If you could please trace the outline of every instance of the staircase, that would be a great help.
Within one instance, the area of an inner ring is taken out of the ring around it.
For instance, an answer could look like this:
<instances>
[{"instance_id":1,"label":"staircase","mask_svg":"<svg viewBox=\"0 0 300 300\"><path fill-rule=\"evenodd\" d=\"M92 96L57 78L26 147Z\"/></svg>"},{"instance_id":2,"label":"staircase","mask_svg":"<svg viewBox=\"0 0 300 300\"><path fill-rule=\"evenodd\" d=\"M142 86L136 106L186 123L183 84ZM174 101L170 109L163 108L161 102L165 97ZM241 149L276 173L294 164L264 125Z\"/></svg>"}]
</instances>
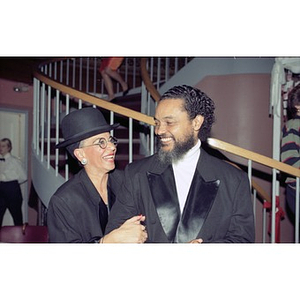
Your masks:
<instances>
[{"instance_id":1,"label":"staircase","mask_svg":"<svg viewBox=\"0 0 300 300\"><path fill-rule=\"evenodd\" d=\"M116 167L123 170L127 164L134 160L139 159L154 152L154 134L152 113L155 102L142 83L142 77L140 72L141 58L127 57L119 70L131 89L125 98L122 94L122 90L119 85L115 84L114 88L116 99L112 102L106 101L105 91L101 76L98 70L100 63L99 58L86 58L72 58L56 59L42 63L33 73L34 77L34 99L32 159L32 181L41 201L46 207L52 195L61 184L79 170L78 163L66 153L65 149L55 149L55 145L62 140L60 125L62 118L72 110L93 105L101 109L108 123L121 123L113 134L119 141L116 159ZM147 59L149 65L148 70L154 86L158 89L187 63L192 59L183 57L161 58L157 57ZM47 188L43 185L47 181Z\"/></svg>"}]
</instances>

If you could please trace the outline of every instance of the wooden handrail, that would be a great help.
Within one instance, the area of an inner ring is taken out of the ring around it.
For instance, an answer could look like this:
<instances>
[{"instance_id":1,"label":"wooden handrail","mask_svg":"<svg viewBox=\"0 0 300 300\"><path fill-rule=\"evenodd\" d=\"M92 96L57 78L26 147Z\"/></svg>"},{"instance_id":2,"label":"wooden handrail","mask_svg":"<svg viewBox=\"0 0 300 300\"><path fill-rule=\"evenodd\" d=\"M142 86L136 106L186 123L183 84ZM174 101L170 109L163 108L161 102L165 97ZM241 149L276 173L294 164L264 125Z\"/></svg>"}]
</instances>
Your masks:
<instances>
[{"instance_id":1,"label":"wooden handrail","mask_svg":"<svg viewBox=\"0 0 300 300\"><path fill-rule=\"evenodd\" d=\"M210 146L219 150L223 150L230 153L253 161L264 165L281 171L288 174L292 175L296 177L300 177L300 170L296 168L268 157L242 148L222 141L214 138L209 138L208 143Z\"/></svg>"},{"instance_id":2,"label":"wooden handrail","mask_svg":"<svg viewBox=\"0 0 300 300\"><path fill-rule=\"evenodd\" d=\"M149 74L147 70L147 58L141 58L140 69L141 67L141 74L142 80L143 80L148 91L152 97L156 102L158 102L160 98L160 94L159 93L153 84L150 78Z\"/></svg>"},{"instance_id":3,"label":"wooden handrail","mask_svg":"<svg viewBox=\"0 0 300 300\"><path fill-rule=\"evenodd\" d=\"M49 77L42 74L36 71L33 72L34 77L38 79L48 85L66 94L68 94L78 99L80 99L103 108L125 116L151 125L155 125L153 117L147 115L116 104L112 103L100 98L81 91L75 89L55 81Z\"/></svg>"}]
</instances>

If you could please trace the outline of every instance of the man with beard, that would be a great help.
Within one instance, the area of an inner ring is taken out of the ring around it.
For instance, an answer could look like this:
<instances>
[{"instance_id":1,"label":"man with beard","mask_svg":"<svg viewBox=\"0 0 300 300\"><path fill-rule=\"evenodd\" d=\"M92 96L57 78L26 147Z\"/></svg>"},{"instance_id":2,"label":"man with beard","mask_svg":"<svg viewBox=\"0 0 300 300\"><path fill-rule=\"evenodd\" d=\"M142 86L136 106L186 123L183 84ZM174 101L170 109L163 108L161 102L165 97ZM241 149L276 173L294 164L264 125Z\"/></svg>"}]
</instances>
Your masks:
<instances>
[{"instance_id":1,"label":"man with beard","mask_svg":"<svg viewBox=\"0 0 300 300\"><path fill-rule=\"evenodd\" d=\"M246 173L224 161L209 155L200 145L207 139L214 121L214 103L206 94L195 88L184 85L174 87L167 91L161 98L155 111L155 132L158 142L158 152L150 157L132 163L127 166L125 172L125 181L119 197L111 212L107 232L116 228L127 219L138 214L146 215L145 223L148 235L148 243L249 243L255 240L254 220L249 181Z\"/></svg>"}]
</instances>

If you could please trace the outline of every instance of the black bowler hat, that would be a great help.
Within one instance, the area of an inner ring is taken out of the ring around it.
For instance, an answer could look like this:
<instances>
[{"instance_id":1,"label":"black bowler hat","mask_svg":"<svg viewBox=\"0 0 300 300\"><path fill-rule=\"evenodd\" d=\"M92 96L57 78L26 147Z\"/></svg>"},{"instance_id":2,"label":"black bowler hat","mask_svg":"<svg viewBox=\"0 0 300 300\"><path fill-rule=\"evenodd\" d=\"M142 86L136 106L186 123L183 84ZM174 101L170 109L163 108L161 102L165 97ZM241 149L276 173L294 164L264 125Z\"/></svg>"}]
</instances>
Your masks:
<instances>
[{"instance_id":1,"label":"black bowler hat","mask_svg":"<svg viewBox=\"0 0 300 300\"><path fill-rule=\"evenodd\" d=\"M83 140L90 137L104 132L108 132L118 127L119 125L118 123L111 125L107 123L102 113L96 108L90 107L79 109L70 113L63 118L61 126L63 136L65 140L62 142L56 145L56 148L62 148Z\"/></svg>"}]
</instances>

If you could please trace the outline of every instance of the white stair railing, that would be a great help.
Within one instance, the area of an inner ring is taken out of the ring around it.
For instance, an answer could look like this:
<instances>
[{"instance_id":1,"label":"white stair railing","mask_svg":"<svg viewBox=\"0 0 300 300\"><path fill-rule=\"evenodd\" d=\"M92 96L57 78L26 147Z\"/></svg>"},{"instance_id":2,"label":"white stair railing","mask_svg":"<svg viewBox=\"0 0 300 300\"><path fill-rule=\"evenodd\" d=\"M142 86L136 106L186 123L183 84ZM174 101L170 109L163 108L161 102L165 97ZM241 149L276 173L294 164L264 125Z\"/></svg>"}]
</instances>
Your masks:
<instances>
[{"instance_id":1,"label":"white stair railing","mask_svg":"<svg viewBox=\"0 0 300 300\"><path fill-rule=\"evenodd\" d=\"M148 124L151 118L139 112L132 112L131 110L109 102L105 100L104 85L100 74L98 70L100 65L101 58L75 58L55 59L47 62L43 62L35 73L34 86L34 106L33 151L36 158L34 162L42 164L45 168L41 170L38 166L34 165L39 172L45 171L44 177L47 182L52 179L48 177L47 170L55 174L55 183L51 185L50 190L46 194L42 188L35 187L40 192L43 203L47 206L51 195L59 185L70 178L71 174L67 153L63 150L55 149L55 145L62 140L60 129L60 122L64 116L73 110L92 105L101 107L103 113L105 113L111 124L116 122L116 118L120 118L122 114L128 112L127 120L128 128L128 134L126 139L120 139L120 143L128 143L128 158L127 163L132 162L134 158L133 149L133 145L139 141L134 137L134 122L140 122L139 126L144 126L146 129L147 149L144 148L143 155L153 153L154 149L154 132ZM135 58L125 58L125 63L121 66L119 70L129 85L130 89L129 96L135 94L141 94L140 58ZM157 84L162 84L179 70L178 64L182 67L188 62L188 59L182 58L152 58L153 64L153 68L152 73L163 80ZM115 87L116 97L122 94L120 86L117 83ZM164 66L175 65L175 61L177 68L172 68L167 73ZM120 109L121 113L115 114ZM148 96L148 100L153 101ZM44 178L41 175L39 179ZM163 74L158 75L159 72Z\"/></svg>"}]
</instances>

